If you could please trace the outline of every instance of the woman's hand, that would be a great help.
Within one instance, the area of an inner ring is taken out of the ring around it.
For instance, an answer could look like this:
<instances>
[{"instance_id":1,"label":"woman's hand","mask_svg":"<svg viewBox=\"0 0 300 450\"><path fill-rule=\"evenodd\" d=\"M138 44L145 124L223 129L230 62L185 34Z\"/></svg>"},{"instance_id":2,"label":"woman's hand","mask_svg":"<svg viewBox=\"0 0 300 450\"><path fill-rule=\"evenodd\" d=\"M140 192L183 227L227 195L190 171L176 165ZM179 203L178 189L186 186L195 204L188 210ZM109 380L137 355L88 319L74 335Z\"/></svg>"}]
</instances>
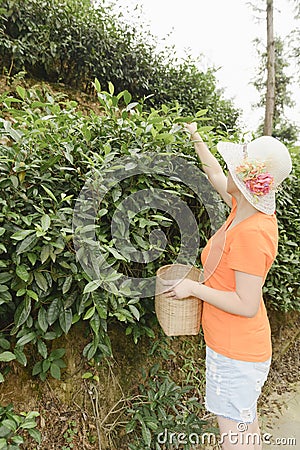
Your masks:
<instances>
[{"instance_id":1,"label":"woman's hand","mask_svg":"<svg viewBox=\"0 0 300 450\"><path fill-rule=\"evenodd\" d=\"M169 287L171 288L166 291L166 297L176 299L181 299L189 297L193 295L194 289L195 287L198 283L195 281L188 279L184 279L182 280L161 280L162 284L166 287L165 288Z\"/></svg>"},{"instance_id":2,"label":"woman's hand","mask_svg":"<svg viewBox=\"0 0 300 450\"><path fill-rule=\"evenodd\" d=\"M193 123L184 123L184 125L188 132L192 135L197 132L197 123L195 122L191 122Z\"/></svg>"}]
</instances>

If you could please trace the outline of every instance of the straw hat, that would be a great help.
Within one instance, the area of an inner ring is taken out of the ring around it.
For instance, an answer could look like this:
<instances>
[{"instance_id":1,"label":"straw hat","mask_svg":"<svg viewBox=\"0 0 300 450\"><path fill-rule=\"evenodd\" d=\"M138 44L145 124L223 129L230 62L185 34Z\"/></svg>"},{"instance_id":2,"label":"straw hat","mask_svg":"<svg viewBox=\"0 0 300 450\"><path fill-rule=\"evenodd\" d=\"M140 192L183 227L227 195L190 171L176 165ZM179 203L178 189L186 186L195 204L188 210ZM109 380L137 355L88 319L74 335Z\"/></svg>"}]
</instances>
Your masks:
<instances>
[{"instance_id":1,"label":"straw hat","mask_svg":"<svg viewBox=\"0 0 300 450\"><path fill-rule=\"evenodd\" d=\"M263 136L252 141L248 144L238 144L227 142L219 142L217 148L227 165L229 171L234 181L238 188L251 205L260 211L269 215L274 214L275 208L275 193L282 181L288 176L292 169L292 164L290 155L286 146L276 139L270 136Z\"/></svg>"}]
</instances>

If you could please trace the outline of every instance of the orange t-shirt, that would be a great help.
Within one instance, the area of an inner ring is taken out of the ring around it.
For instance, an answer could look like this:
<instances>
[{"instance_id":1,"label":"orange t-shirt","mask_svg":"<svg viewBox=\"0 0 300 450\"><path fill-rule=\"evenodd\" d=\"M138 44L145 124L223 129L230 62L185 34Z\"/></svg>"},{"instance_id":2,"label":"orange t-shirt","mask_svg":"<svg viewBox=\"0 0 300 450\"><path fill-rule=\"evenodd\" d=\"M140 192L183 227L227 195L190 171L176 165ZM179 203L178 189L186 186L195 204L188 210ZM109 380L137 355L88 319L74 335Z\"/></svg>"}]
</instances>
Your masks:
<instances>
[{"instance_id":1,"label":"orange t-shirt","mask_svg":"<svg viewBox=\"0 0 300 450\"><path fill-rule=\"evenodd\" d=\"M223 291L235 291L235 270L258 276L262 276L264 280L276 256L278 241L278 232L276 216L258 212L237 224L227 231L236 214L236 200L232 198L233 206L230 214L223 226L212 236L203 250L201 257L205 279L204 285ZM257 362L267 360L272 354L270 327L265 306L262 297L257 314L253 317L249 318L228 313L203 301L202 324L206 344L215 351L228 357L240 360Z\"/></svg>"}]
</instances>

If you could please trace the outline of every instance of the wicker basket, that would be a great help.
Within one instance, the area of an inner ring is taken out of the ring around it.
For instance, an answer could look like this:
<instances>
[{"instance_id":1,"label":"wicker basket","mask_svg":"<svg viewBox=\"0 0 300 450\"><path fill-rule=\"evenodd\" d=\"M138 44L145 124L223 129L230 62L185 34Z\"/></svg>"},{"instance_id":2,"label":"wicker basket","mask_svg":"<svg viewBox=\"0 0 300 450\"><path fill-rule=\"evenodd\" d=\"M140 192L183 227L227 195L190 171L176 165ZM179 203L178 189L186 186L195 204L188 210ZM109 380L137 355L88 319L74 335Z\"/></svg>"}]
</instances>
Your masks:
<instances>
[{"instance_id":1,"label":"wicker basket","mask_svg":"<svg viewBox=\"0 0 300 450\"><path fill-rule=\"evenodd\" d=\"M165 287L160 280L162 279L169 280L183 279L186 278L196 281L200 281L201 271L197 268L180 264L162 266L157 272L156 281L155 309L158 320L163 330L167 336L192 335L198 334L200 328L202 308L202 301L194 296L179 300L166 297L164 293Z\"/></svg>"}]
</instances>

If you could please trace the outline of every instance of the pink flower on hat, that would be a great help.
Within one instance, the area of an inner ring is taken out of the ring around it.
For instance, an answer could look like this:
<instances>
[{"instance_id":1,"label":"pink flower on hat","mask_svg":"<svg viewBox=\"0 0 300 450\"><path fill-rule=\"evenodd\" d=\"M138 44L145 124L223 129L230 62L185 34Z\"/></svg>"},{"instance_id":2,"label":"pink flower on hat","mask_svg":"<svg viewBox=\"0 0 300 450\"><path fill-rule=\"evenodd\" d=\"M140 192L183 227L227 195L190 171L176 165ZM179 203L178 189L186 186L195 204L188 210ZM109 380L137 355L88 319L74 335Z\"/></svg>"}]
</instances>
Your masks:
<instances>
[{"instance_id":1,"label":"pink flower on hat","mask_svg":"<svg viewBox=\"0 0 300 450\"><path fill-rule=\"evenodd\" d=\"M274 177L270 173L266 171L266 167L263 162L255 161L249 161L245 160L244 164L237 166L235 170L240 179L244 182L247 189L255 196L263 196L269 193L273 187L274 181Z\"/></svg>"},{"instance_id":2,"label":"pink flower on hat","mask_svg":"<svg viewBox=\"0 0 300 450\"><path fill-rule=\"evenodd\" d=\"M264 173L259 175L255 178L249 180L245 183L247 188L253 193L260 196L265 195L269 193L272 187L273 183L273 178L271 174L267 173Z\"/></svg>"}]
</instances>

